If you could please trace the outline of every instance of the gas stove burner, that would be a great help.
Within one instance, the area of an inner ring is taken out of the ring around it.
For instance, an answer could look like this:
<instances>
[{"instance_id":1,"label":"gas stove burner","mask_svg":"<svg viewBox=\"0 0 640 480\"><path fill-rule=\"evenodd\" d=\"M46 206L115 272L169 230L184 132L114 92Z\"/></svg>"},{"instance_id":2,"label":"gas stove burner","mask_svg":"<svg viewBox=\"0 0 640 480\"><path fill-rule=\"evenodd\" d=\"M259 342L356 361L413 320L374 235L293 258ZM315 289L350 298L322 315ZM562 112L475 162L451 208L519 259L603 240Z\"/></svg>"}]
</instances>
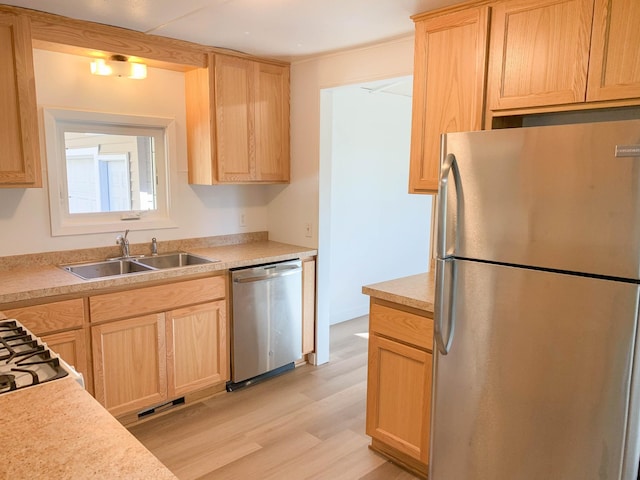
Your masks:
<instances>
[{"instance_id":1,"label":"gas stove burner","mask_svg":"<svg viewBox=\"0 0 640 480\"><path fill-rule=\"evenodd\" d=\"M0 394L58 379L67 376L68 372L61 364L60 358L48 348L46 344L17 321L17 320L0 321Z\"/></svg>"},{"instance_id":2,"label":"gas stove burner","mask_svg":"<svg viewBox=\"0 0 640 480\"><path fill-rule=\"evenodd\" d=\"M14 390L16 389L15 376L10 374L1 374L0 377L0 391L3 391L8 389L9 391Z\"/></svg>"}]
</instances>

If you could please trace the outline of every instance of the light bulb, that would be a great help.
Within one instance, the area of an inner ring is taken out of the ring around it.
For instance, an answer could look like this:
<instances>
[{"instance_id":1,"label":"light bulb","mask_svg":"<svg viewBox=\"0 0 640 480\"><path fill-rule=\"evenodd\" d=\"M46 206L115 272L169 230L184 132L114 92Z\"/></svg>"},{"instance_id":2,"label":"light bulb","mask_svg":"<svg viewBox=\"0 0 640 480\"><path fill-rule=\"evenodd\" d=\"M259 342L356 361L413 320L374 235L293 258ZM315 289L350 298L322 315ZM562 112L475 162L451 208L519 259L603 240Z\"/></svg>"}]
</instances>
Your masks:
<instances>
[{"instance_id":1,"label":"light bulb","mask_svg":"<svg viewBox=\"0 0 640 480\"><path fill-rule=\"evenodd\" d=\"M130 67L129 78L136 79L143 79L147 77L147 65L140 63L129 63Z\"/></svg>"},{"instance_id":2,"label":"light bulb","mask_svg":"<svg viewBox=\"0 0 640 480\"><path fill-rule=\"evenodd\" d=\"M103 59L94 59L91 63L91 73L95 75L109 76L112 75L120 77L125 77L133 79L143 79L147 77L147 65L140 63L128 62L125 56L114 55L110 61Z\"/></svg>"},{"instance_id":3,"label":"light bulb","mask_svg":"<svg viewBox=\"0 0 640 480\"><path fill-rule=\"evenodd\" d=\"M110 67L104 59L96 59L91 62L91 73L95 75L108 76L112 74L113 72L112 68Z\"/></svg>"}]
</instances>

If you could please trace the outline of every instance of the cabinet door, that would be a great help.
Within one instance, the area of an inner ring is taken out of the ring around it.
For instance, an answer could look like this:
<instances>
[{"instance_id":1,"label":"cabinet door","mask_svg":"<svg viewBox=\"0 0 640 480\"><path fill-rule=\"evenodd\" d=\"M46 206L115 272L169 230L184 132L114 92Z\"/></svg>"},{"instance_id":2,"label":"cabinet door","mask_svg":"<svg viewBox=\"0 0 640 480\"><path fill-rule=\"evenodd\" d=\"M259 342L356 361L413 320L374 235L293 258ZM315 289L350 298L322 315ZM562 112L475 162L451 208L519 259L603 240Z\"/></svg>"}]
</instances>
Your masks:
<instances>
[{"instance_id":1,"label":"cabinet door","mask_svg":"<svg viewBox=\"0 0 640 480\"><path fill-rule=\"evenodd\" d=\"M92 373L90 369L90 355L88 345L89 341L87 330L83 327L85 320L84 301L79 298L43 304L10 309L0 309L10 318L15 318L45 342L70 365L74 366L77 371L83 374L86 389L92 394L93 390ZM66 330L59 333L51 333Z\"/></svg>"},{"instance_id":2,"label":"cabinet door","mask_svg":"<svg viewBox=\"0 0 640 480\"><path fill-rule=\"evenodd\" d=\"M516 0L497 4L492 15L489 81L489 109L496 110L585 102L587 73L593 4L593 0Z\"/></svg>"},{"instance_id":3,"label":"cabinet door","mask_svg":"<svg viewBox=\"0 0 640 480\"><path fill-rule=\"evenodd\" d=\"M369 344L369 353L367 399L366 434L426 465L428 461L429 445L430 401L432 374L432 353L370 333Z\"/></svg>"},{"instance_id":4,"label":"cabinet door","mask_svg":"<svg viewBox=\"0 0 640 480\"><path fill-rule=\"evenodd\" d=\"M188 166L188 184L212 185L217 182L216 155L216 142L214 93L214 54L208 54L208 67L189 70L184 73L185 81L186 131Z\"/></svg>"},{"instance_id":5,"label":"cabinet door","mask_svg":"<svg viewBox=\"0 0 640 480\"><path fill-rule=\"evenodd\" d=\"M75 368L75 370L82 374L84 379L86 389L91 393L93 392L92 372L89 369L89 360L87 340L87 335L84 329L75 330L48 335L41 337L44 342L68 364Z\"/></svg>"},{"instance_id":6,"label":"cabinet door","mask_svg":"<svg viewBox=\"0 0 640 480\"><path fill-rule=\"evenodd\" d=\"M240 58L215 55L215 101L216 123L217 159L218 182L237 182L250 181L256 179L254 141L255 128L254 123L254 110L253 91L254 87L253 62Z\"/></svg>"},{"instance_id":7,"label":"cabinet door","mask_svg":"<svg viewBox=\"0 0 640 480\"><path fill-rule=\"evenodd\" d=\"M224 300L214 302L175 310L167 313L166 325L168 374L168 385L169 397L178 397L195 390L229 380L229 362L226 313L226 304Z\"/></svg>"},{"instance_id":8,"label":"cabinet door","mask_svg":"<svg viewBox=\"0 0 640 480\"><path fill-rule=\"evenodd\" d=\"M255 158L257 173L257 181L284 182L289 181L289 68L261 63L256 63L255 128Z\"/></svg>"},{"instance_id":9,"label":"cabinet door","mask_svg":"<svg viewBox=\"0 0 640 480\"><path fill-rule=\"evenodd\" d=\"M41 178L38 129L30 25L28 18L6 12L0 11L0 145L2 145L2 154L0 158L0 187L41 187Z\"/></svg>"},{"instance_id":10,"label":"cabinet door","mask_svg":"<svg viewBox=\"0 0 640 480\"><path fill-rule=\"evenodd\" d=\"M160 403L167 399L165 331L165 314L154 314L110 323L92 327L92 339L95 398L109 411L115 416Z\"/></svg>"},{"instance_id":11,"label":"cabinet door","mask_svg":"<svg viewBox=\"0 0 640 480\"><path fill-rule=\"evenodd\" d=\"M640 98L640 56L637 51L640 44L640 3L636 0L596 0L594 12L591 52L587 96L587 101L613 100L617 99Z\"/></svg>"},{"instance_id":12,"label":"cabinet door","mask_svg":"<svg viewBox=\"0 0 640 480\"><path fill-rule=\"evenodd\" d=\"M437 17L421 20L416 23L412 123L409 188L410 193L437 193L440 158L440 134L450 132L480 130L483 125L484 96L486 71L486 55L488 36L488 7L470 9Z\"/></svg>"},{"instance_id":13,"label":"cabinet door","mask_svg":"<svg viewBox=\"0 0 640 480\"><path fill-rule=\"evenodd\" d=\"M290 180L289 99L290 75L288 66L275 65L227 55L210 54L207 68L191 70L185 73L185 87L187 122L187 138L189 169L189 183L195 184L238 183L282 183Z\"/></svg>"}]
</instances>

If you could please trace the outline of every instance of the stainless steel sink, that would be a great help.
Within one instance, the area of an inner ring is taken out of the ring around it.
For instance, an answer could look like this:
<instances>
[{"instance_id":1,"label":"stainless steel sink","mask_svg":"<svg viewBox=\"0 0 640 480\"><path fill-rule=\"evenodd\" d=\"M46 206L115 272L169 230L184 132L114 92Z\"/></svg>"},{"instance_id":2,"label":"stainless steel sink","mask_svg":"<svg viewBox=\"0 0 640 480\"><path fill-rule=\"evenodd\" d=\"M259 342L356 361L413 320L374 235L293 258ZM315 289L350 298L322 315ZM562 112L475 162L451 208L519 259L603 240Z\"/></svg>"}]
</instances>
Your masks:
<instances>
[{"instance_id":1,"label":"stainless steel sink","mask_svg":"<svg viewBox=\"0 0 640 480\"><path fill-rule=\"evenodd\" d=\"M187 266L214 263L220 260L212 260L185 252L174 252L172 253L161 254L153 256L143 257L134 260L138 263L155 269L163 269L183 267Z\"/></svg>"},{"instance_id":2,"label":"stainless steel sink","mask_svg":"<svg viewBox=\"0 0 640 480\"><path fill-rule=\"evenodd\" d=\"M98 262L69 265L61 265L63 269L72 273L84 279L93 279L126 274L139 273L153 271L153 268L139 263L132 259L115 259Z\"/></svg>"},{"instance_id":3,"label":"stainless steel sink","mask_svg":"<svg viewBox=\"0 0 640 480\"><path fill-rule=\"evenodd\" d=\"M116 259L111 259L103 261L87 263L62 265L60 267L69 272L74 274L83 279L94 279L122 275L149 272L165 269L184 267L218 262L220 260L212 260L185 252L174 252L170 253L144 257L136 257Z\"/></svg>"}]
</instances>

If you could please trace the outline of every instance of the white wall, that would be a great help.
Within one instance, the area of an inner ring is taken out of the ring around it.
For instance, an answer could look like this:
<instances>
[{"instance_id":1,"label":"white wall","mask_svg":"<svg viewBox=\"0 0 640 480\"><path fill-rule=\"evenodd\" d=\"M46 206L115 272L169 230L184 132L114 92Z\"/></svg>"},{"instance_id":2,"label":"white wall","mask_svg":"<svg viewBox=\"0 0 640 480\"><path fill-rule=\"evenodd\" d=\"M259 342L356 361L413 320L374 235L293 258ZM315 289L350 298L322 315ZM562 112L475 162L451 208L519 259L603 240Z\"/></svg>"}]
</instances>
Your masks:
<instances>
[{"instance_id":1,"label":"white wall","mask_svg":"<svg viewBox=\"0 0 640 480\"><path fill-rule=\"evenodd\" d=\"M413 35L394 41L359 49L355 49L293 63L291 67L291 184L286 188L279 186L271 187L269 210L269 230L271 239L311 247L318 247L320 152L320 93L321 89L409 75L413 74ZM304 223L310 223L315 227L310 238L305 236Z\"/></svg>"},{"instance_id":2,"label":"white wall","mask_svg":"<svg viewBox=\"0 0 640 480\"><path fill-rule=\"evenodd\" d=\"M411 119L411 97L385 93L372 94L356 85L331 89L332 107L330 113L321 108L321 116L328 115L332 118L331 151L330 216L331 227L329 245L330 324L337 323L367 314L369 309L369 298L360 292L364 285L428 271L431 196L408 194L409 159ZM321 180L321 197L327 193Z\"/></svg>"},{"instance_id":3,"label":"white wall","mask_svg":"<svg viewBox=\"0 0 640 480\"><path fill-rule=\"evenodd\" d=\"M156 236L159 241L174 239L199 237L267 230L267 206L269 199L269 188L261 185L237 186L192 186L187 184L186 132L185 116L184 77L183 73L151 68L147 80L132 80L120 78L92 76L89 71L89 58L40 50L34 50L34 60L38 106L70 108L116 113L174 117L176 122L176 154L170 161L172 216L178 228L149 231L133 231L128 235L132 243L145 242ZM44 142L41 138L44 176L43 189L0 189L0 256L112 245L115 241L115 232L75 236L51 237L50 229ZM245 213L247 227L239 227L240 213Z\"/></svg>"},{"instance_id":4,"label":"white wall","mask_svg":"<svg viewBox=\"0 0 640 480\"><path fill-rule=\"evenodd\" d=\"M317 247L328 242L330 218L320 219L320 207L319 185L321 176L326 179L330 172L326 159L330 159L330 152L322 152L320 146L320 113L321 89L382 79L409 75L413 74L413 36L365 48L352 50L294 63L291 67L291 183L287 188L271 187L268 214L270 239L312 247ZM324 253L321 247L318 254L317 283L318 300L316 334L316 363L326 363L329 359L329 265L323 258ZM308 222L313 226L312 238L305 237L303 225ZM329 211L326 204L322 211Z\"/></svg>"}]
</instances>

